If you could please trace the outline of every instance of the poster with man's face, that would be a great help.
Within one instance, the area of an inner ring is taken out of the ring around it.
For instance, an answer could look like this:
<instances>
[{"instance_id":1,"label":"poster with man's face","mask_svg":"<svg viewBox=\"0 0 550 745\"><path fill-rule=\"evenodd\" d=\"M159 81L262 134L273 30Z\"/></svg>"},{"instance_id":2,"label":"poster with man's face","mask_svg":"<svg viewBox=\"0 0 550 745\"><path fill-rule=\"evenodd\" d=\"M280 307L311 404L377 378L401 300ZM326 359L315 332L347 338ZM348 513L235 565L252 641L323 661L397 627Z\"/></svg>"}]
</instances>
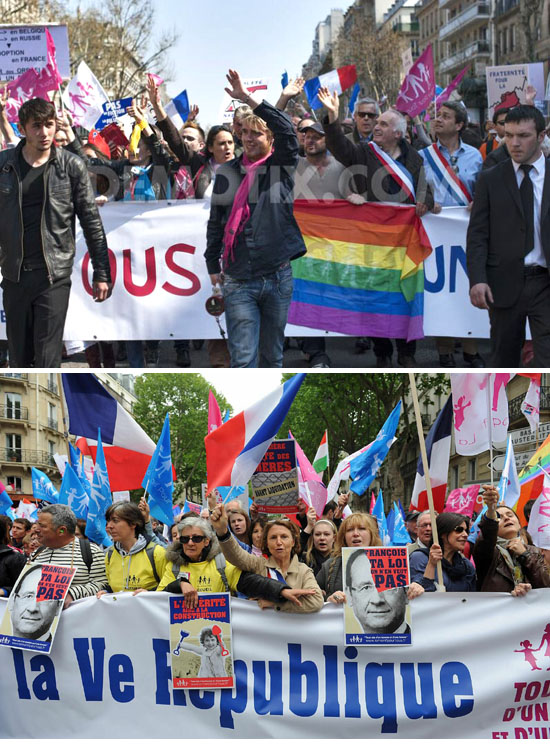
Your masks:
<instances>
[{"instance_id":1,"label":"poster with man's face","mask_svg":"<svg viewBox=\"0 0 550 745\"><path fill-rule=\"evenodd\" d=\"M0 625L0 645L26 650L39 651L49 655L57 628L64 601L77 568L64 567L53 565L30 564L25 566L18 578L9 597L7 607Z\"/></svg>"},{"instance_id":2,"label":"poster with man's face","mask_svg":"<svg viewBox=\"0 0 550 745\"><path fill-rule=\"evenodd\" d=\"M406 547L371 547L367 548L342 548L344 588L346 596L346 603L344 607L345 631L345 643L349 645L396 645L411 644L411 630L410 611L407 598L407 586L409 582L408 554Z\"/></svg>"}]
</instances>

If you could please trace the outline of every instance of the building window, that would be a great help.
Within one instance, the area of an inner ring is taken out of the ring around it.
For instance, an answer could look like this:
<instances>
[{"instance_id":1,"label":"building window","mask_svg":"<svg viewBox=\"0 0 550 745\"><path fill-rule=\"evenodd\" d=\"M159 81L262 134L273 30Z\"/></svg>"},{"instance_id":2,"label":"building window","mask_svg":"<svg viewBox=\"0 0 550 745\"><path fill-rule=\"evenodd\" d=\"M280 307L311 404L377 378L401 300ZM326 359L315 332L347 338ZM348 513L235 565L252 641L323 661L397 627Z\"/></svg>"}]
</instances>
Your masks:
<instances>
[{"instance_id":1,"label":"building window","mask_svg":"<svg viewBox=\"0 0 550 745\"><path fill-rule=\"evenodd\" d=\"M22 399L20 394L14 393L5 393L5 406L6 418L15 419L21 419L21 407Z\"/></svg>"},{"instance_id":2,"label":"building window","mask_svg":"<svg viewBox=\"0 0 550 745\"><path fill-rule=\"evenodd\" d=\"M56 451L56 443L53 441L48 441L48 455L49 465L54 466L55 466L55 462L54 455Z\"/></svg>"},{"instance_id":3,"label":"building window","mask_svg":"<svg viewBox=\"0 0 550 745\"><path fill-rule=\"evenodd\" d=\"M7 476L7 486L12 487L14 491L21 492L22 490L22 481L21 477L13 476Z\"/></svg>"},{"instance_id":4,"label":"building window","mask_svg":"<svg viewBox=\"0 0 550 745\"><path fill-rule=\"evenodd\" d=\"M9 433L11 434L6 434L5 439L7 454L7 459L11 461L21 462L22 458L22 454L21 450L22 446L22 440L21 435L15 434Z\"/></svg>"},{"instance_id":5,"label":"building window","mask_svg":"<svg viewBox=\"0 0 550 745\"><path fill-rule=\"evenodd\" d=\"M473 459L469 459L468 462L468 480L472 482L476 480L476 460L475 458Z\"/></svg>"},{"instance_id":6,"label":"building window","mask_svg":"<svg viewBox=\"0 0 550 745\"><path fill-rule=\"evenodd\" d=\"M452 477L451 479L452 489L456 489L459 488L459 467L460 466L456 465L452 467Z\"/></svg>"},{"instance_id":7,"label":"building window","mask_svg":"<svg viewBox=\"0 0 550 745\"><path fill-rule=\"evenodd\" d=\"M57 416L56 407L53 403L48 403L48 425L49 427L57 430Z\"/></svg>"}]
</instances>

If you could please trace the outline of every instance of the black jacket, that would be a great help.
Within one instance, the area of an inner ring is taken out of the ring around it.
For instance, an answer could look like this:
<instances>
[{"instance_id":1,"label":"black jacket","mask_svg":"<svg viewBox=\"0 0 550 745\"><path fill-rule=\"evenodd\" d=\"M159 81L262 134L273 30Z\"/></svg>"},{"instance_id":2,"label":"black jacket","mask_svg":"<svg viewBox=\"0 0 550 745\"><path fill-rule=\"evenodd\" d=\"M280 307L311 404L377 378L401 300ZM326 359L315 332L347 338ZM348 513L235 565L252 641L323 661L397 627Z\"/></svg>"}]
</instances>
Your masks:
<instances>
[{"instance_id":1,"label":"black jacket","mask_svg":"<svg viewBox=\"0 0 550 745\"><path fill-rule=\"evenodd\" d=\"M0 587L9 595L20 573L26 562L26 558L24 554L20 553L5 545L0 545Z\"/></svg>"},{"instance_id":2,"label":"black jacket","mask_svg":"<svg viewBox=\"0 0 550 745\"><path fill-rule=\"evenodd\" d=\"M93 281L110 282L111 278L105 234L86 167L82 159L62 148L54 148L44 172L45 189L41 228L43 250L50 283L71 275L75 252L75 216L79 218L93 266ZM24 138L17 147L0 152L0 268L4 277L13 282L19 282L23 258L23 235L21 175L19 169L19 157L25 142Z\"/></svg>"},{"instance_id":3,"label":"black jacket","mask_svg":"<svg viewBox=\"0 0 550 745\"><path fill-rule=\"evenodd\" d=\"M344 135L340 122L329 123L328 116L323 119L327 147L337 160L346 167L350 167L354 174L353 183L356 191L363 196L370 202L394 202L404 204L411 203L411 199L407 197L403 189L393 194L388 187L388 180L392 180L389 174L382 178L378 178L378 173L383 167L368 144L356 143ZM411 175L415 189L417 201L426 204L429 210L433 209L434 202L432 189L426 181L422 157L403 138L400 143L401 150L404 155L404 164Z\"/></svg>"},{"instance_id":4,"label":"black jacket","mask_svg":"<svg viewBox=\"0 0 550 745\"><path fill-rule=\"evenodd\" d=\"M250 193L251 216L245 228L244 234L250 257L250 269L253 276L275 272L282 264L305 254L306 248L300 231L293 215L293 199L294 173L298 160L298 142L290 117L264 101L254 109L254 114L264 119L274 136L274 151L255 177ZM223 251L224 229L230 215L237 190L246 173L240 157L220 166L217 172L212 196L210 217L207 229L207 248L205 254L208 272L217 275L221 270L220 261ZM231 276L231 264L226 271Z\"/></svg>"},{"instance_id":5,"label":"black jacket","mask_svg":"<svg viewBox=\"0 0 550 745\"><path fill-rule=\"evenodd\" d=\"M170 148L177 158L180 164L189 167L195 192L195 198L202 199L213 177L213 172L210 162L212 157L209 152L195 152L191 150L170 118L166 117L165 119L157 122L157 125L164 136Z\"/></svg>"},{"instance_id":6,"label":"black jacket","mask_svg":"<svg viewBox=\"0 0 550 745\"><path fill-rule=\"evenodd\" d=\"M522 203L512 159L508 158L492 168L481 171L477 180L474 200L467 233L466 257L470 288L479 283L489 284L493 295L495 308L509 308L515 305L523 289L524 284L525 226ZM550 267L550 161L547 160L541 207L541 235L542 249Z\"/></svg>"}]
</instances>

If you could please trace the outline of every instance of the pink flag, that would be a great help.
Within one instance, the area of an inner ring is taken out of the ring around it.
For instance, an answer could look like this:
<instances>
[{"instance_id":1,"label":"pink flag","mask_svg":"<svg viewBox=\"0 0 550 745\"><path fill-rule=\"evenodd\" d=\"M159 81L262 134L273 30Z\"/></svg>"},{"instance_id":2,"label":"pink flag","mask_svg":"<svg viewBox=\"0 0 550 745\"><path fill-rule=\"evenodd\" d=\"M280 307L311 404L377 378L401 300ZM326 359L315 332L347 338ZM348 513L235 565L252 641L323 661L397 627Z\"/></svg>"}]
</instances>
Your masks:
<instances>
[{"instance_id":1,"label":"pink flag","mask_svg":"<svg viewBox=\"0 0 550 745\"><path fill-rule=\"evenodd\" d=\"M476 505L476 501L480 487L479 483L465 487L456 489L450 492L446 501L444 512L453 512L466 515L471 517Z\"/></svg>"},{"instance_id":2,"label":"pink flag","mask_svg":"<svg viewBox=\"0 0 550 745\"><path fill-rule=\"evenodd\" d=\"M301 447L290 431L289 432L289 436L295 441L296 455L297 460L301 473L303 481L313 481L322 482L321 476L314 469Z\"/></svg>"},{"instance_id":3,"label":"pink flag","mask_svg":"<svg viewBox=\"0 0 550 745\"><path fill-rule=\"evenodd\" d=\"M493 444L506 443L508 428L508 401L505 387L514 374L506 373L487 374L469 373L451 374L452 398L453 402L455 445L457 453L464 455L474 455L489 449L491 431Z\"/></svg>"},{"instance_id":4,"label":"pink flag","mask_svg":"<svg viewBox=\"0 0 550 745\"><path fill-rule=\"evenodd\" d=\"M208 434L209 434L222 425L222 418L220 409L216 399L212 391L209 391L208 412Z\"/></svg>"},{"instance_id":5,"label":"pink flag","mask_svg":"<svg viewBox=\"0 0 550 745\"><path fill-rule=\"evenodd\" d=\"M372 514L376 503L376 497L373 491L371 491L371 500L369 512Z\"/></svg>"},{"instance_id":6,"label":"pink flag","mask_svg":"<svg viewBox=\"0 0 550 745\"><path fill-rule=\"evenodd\" d=\"M47 63L45 67L41 69L38 75L38 84L35 90L35 96L42 97L50 90L56 90L62 82L63 78L59 72L56 60L56 48L52 36L46 27L47 55Z\"/></svg>"},{"instance_id":7,"label":"pink flag","mask_svg":"<svg viewBox=\"0 0 550 745\"><path fill-rule=\"evenodd\" d=\"M435 78L433 61L432 46L429 44L407 73L398 95L395 107L398 111L409 114L412 118L425 110L433 100L435 96Z\"/></svg>"},{"instance_id":8,"label":"pink flag","mask_svg":"<svg viewBox=\"0 0 550 745\"><path fill-rule=\"evenodd\" d=\"M462 70L436 98L436 109L442 104L449 99L450 96L458 86L462 80L468 70L470 66L468 65Z\"/></svg>"},{"instance_id":9,"label":"pink flag","mask_svg":"<svg viewBox=\"0 0 550 745\"><path fill-rule=\"evenodd\" d=\"M165 81L160 76L154 73L148 72L147 71L146 75L150 76L154 81L157 86L159 86Z\"/></svg>"}]
</instances>

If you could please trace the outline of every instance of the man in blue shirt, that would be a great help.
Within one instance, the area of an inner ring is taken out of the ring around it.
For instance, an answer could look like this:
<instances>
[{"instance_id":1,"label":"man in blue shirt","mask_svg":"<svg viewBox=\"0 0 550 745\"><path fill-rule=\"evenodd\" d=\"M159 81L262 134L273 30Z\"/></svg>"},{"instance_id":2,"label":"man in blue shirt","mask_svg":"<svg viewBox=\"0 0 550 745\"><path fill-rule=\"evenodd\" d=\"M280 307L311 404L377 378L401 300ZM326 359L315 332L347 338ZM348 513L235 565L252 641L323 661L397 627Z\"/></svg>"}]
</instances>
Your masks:
<instances>
[{"instance_id":1,"label":"man in blue shirt","mask_svg":"<svg viewBox=\"0 0 550 745\"><path fill-rule=\"evenodd\" d=\"M424 162L426 179L432 187L436 204L443 206L464 206L471 207L477 177L483 163L479 150L461 141L460 134L468 122L467 110L460 102L445 102L438 110L434 125L434 132L437 138L433 145L418 151ZM455 339L451 337L437 337L436 342L441 367L455 367L454 350ZM465 363L472 367L484 367L485 363L477 350L477 341L473 339L461 339Z\"/></svg>"}]
</instances>

